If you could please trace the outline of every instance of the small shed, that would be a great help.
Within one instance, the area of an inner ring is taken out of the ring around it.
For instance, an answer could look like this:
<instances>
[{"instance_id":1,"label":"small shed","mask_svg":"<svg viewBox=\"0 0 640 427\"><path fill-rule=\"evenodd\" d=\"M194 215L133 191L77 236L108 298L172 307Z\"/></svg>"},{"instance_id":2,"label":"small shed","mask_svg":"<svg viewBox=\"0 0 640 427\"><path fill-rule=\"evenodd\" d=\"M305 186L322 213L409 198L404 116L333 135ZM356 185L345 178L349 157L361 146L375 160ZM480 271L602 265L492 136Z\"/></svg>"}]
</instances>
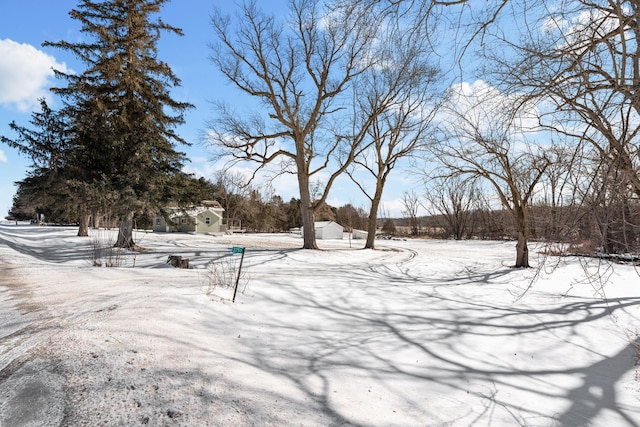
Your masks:
<instances>
[{"instance_id":1,"label":"small shed","mask_svg":"<svg viewBox=\"0 0 640 427\"><path fill-rule=\"evenodd\" d=\"M320 240L333 239L343 239L344 228L340 225L333 221L319 221L314 223L315 229L315 233L316 239Z\"/></svg>"},{"instance_id":2,"label":"small shed","mask_svg":"<svg viewBox=\"0 0 640 427\"><path fill-rule=\"evenodd\" d=\"M354 240L363 239L361 240L367 239L368 235L368 232L361 230L354 229L352 233L352 236Z\"/></svg>"},{"instance_id":3,"label":"small shed","mask_svg":"<svg viewBox=\"0 0 640 427\"><path fill-rule=\"evenodd\" d=\"M224 210L218 202L208 201L204 201L202 206L198 206L185 209L173 208L166 209L169 211L169 222L163 216L155 216L153 224L153 232L190 232L199 234L214 233L218 233L225 230L222 224Z\"/></svg>"}]
</instances>

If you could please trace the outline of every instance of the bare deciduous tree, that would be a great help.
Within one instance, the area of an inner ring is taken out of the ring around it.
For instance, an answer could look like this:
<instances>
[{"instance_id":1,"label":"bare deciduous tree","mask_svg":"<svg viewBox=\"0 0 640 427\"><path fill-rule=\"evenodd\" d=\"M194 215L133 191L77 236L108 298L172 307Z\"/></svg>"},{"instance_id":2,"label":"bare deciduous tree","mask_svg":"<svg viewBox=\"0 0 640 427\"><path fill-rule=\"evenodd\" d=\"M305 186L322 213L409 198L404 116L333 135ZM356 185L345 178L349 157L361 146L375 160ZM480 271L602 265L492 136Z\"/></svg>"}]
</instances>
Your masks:
<instances>
[{"instance_id":1,"label":"bare deciduous tree","mask_svg":"<svg viewBox=\"0 0 640 427\"><path fill-rule=\"evenodd\" d=\"M597 154L590 182L595 183L615 179L621 186L614 192L614 184L590 188L602 197L590 194L588 200L603 202L602 196L607 193L609 216L613 213L609 209L619 209L617 217L627 217L625 199L640 197L640 164L638 139L640 116L640 27L636 24L640 16L640 3L626 0L594 1L587 0L570 0L552 9L543 8L539 14L530 17L528 24L517 26L524 31L517 35L500 33L492 42L502 42L498 50L509 55L492 54L490 69L494 71L495 80L506 90L524 92L548 106L540 122L551 131L573 139L578 151ZM619 243L603 241L603 248L619 247L620 238L614 237ZM589 144L593 150L579 148L583 144ZM615 192L619 199L616 203L611 199ZM609 229L608 236L617 235ZM608 229L604 224L599 224L603 230ZM624 228L625 221L617 221ZM614 227L615 221L608 224Z\"/></svg>"},{"instance_id":2,"label":"bare deciduous tree","mask_svg":"<svg viewBox=\"0 0 640 427\"><path fill-rule=\"evenodd\" d=\"M354 138L363 140L362 148L354 160L354 168L348 171L350 177L371 202L365 248L374 249L377 224L377 216L385 185L390 174L400 161L411 156L425 141L435 112L442 96L438 88L440 72L433 55L433 46L428 43L422 31L412 30L397 31L394 26L386 26L392 29L384 33L376 54L385 60L361 75L354 86L354 106L358 119Z\"/></svg>"},{"instance_id":3,"label":"bare deciduous tree","mask_svg":"<svg viewBox=\"0 0 640 427\"><path fill-rule=\"evenodd\" d=\"M242 228L242 213L244 208L245 202L250 196L251 190L247 182L247 178L241 172L230 170L220 170L214 175L215 183L218 188L219 194L216 196L221 199L227 219L227 225L228 229L235 227Z\"/></svg>"},{"instance_id":4,"label":"bare deciduous tree","mask_svg":"<svg viewBox=\"0 0 640 427\"><path fill-rule=\"evenodd\" d=\"M460 240L472 234L474 230L474 209L479 209L478 196L479 189L475 184L475 179L463 179L457 176L436 179L432 184L426 193L425 197L428 202L428 210L431 211L432 216L442 218L441 225L446 231L447 235L451 236L456 240Z\"/></svg>"},{"instance_id":5,"label":"bare deciduous tree","mask_svg":"<svg viewBox=\"0 0 640 427\"><path fill-rule=\"evenodd\" d=\"M334 138L334 130L341 125L339 120L331 117L344 113L345 93L353 79L368 68L371 58L369 54L370 47L375 38L378 17L357 4L323 9L318 0L293 0L290 4L290 13L285 24L259 10L255 3L245 4L234 21L218 12L211 18L218 42L212 45L212 60L224 77L243 93L259 102L253 112L245 115L222 104L217 105L215 118L211 123L211 137L220 149L237 160L255 162L255 172L275 166L278 173L292 173L297 176L303 228L304 248L316 249L313 213L317 207L323 204L334 181L349 166L358 148L351 139ZM326 178L318 198L312 198L310 184L322 172ZM332 160L339 149L345 154L342 164L335 166Z\"/></svg>"},{"instance_id":6,"label":"bare deciduous tree","mask_svg":"<svg viewBox=\"0 0 640 427\"><path fill-rule=\"evenodd\" d=\"M402 213L409 221L412 236L418 235L419 230L418 217L418 211L421 205L419 196L415 192L404 192L402 199L402 207L403 205Z\"/></svg>"},{"instance_id":7,"label":"bare deciduous tree","mask_svg":"<svg viewBox=\"0 0 640 427\"><path fill-rule=\"evenodd\" d=\"M544 154L544 148L527 141L517 115L511 111L513 100L501 97L496 91L485 86L481 86L472 93L464 93L461 88L452 94L446 116L442 120L443 134L439 142L432 145L431 150L446 169L443 176L477 177L487 181L494 189L501 203L509 213L514 225L517 240L515 267L529 267L528 244L530 230L529 207L537 185L550 163L550 159Z\"/></svg>"},{"instance_id":8,"label":"bare deciduous tree","mask_svg":"<svg viewBox=\"0 0 640 427\"><path fill-rule=\"evenodd\" d=\"M576 192L580 182L587 176L583 171L584 167L580 160L581 152L573 147L558 144L547 148L545 152L547 157L551 162L540 182L539 189L532 204L536 213L535 224L537 237L544 239L555 246L553 250L558 251L557 242L567 242L573 239L578 231L581 220L577 203Z\"/></svg>"}]
</instances>

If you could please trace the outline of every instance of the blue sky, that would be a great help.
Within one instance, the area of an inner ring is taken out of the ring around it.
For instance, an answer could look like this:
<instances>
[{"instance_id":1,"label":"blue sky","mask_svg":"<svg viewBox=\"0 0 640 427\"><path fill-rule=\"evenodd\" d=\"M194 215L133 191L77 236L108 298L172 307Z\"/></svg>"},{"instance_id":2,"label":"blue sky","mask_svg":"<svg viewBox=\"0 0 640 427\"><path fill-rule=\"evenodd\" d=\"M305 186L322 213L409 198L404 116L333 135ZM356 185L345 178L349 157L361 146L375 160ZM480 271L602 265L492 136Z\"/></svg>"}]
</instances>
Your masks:
<instances>
[{"instance_id":1,"label":"blue sky","mask_svg":"<svg viewBox=\"0 0 640 427\"><path fill-rule=\"evenodd\" d=\"M48 88L65 84L53 78L51 68L82 71L83 67L71 54L57 49L41 47L44 41L80 40L79 23L69 17L68 12L77 6L77 0L2 0L0 7L0 133L12 138L16 136L8 127L11 121L28 127L32 111L37 108L37 98L49 96ZM233 8L233 2L214 0L174 0L165 5L160 16L166 22L184 30L184 38L165 33L159 46L159 56L171 66L174 72L182 81L182 86L173 90L174 98L192 103L197 107L187 113L185 124L178 129L178 133L193 145L189 147L177 147L185 150L190 161L186 167L187 171L211 179L219 166L214 163L210 152L202 142L207 120L211 115L211 100L218 99L228 102L241 99L236 91L218 75L209 58L211 52L208 46L215 36L208 20L214 7ZM26 177L29 160L6 145L0 145L0 219L8 214L16 187L13 183ZM384 209L393 216L401 216L401 200L403 192L420 186L405 172L396 169L383 197ZM338 206L349 203L368 210L368 200L345 178L337 182L329 198L330 205ZM274 191L286 200L298 196L295 180L282 178L274 183ZM266 5L270 11L281 9L285 0L257 2ZM54 108L59 106L56 98L50 97L50 105Z\"/></svg>"}]
</instances>

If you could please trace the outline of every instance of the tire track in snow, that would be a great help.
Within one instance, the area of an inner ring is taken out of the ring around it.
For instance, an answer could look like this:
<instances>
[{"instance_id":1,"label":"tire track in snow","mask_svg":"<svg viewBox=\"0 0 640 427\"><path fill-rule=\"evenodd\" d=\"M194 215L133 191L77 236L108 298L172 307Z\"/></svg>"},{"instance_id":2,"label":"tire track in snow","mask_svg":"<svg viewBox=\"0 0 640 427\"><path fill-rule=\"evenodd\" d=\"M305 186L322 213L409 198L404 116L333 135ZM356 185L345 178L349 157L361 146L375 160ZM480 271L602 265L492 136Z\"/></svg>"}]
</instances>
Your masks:
<instances>
[{"instance_id":1,"label":"tire track in snow","mask_svg":"<svg viewBox=\"0 0 640 427\"><path fill-rule=\"evenodd\" d=\"M410 284L415 284L420 281L423 277L411 273L411 264L414 263L419 254L417 250L404 246L385 246L385 249L377 249L379 250L392 252L401 254L403 256L392 263L371 264L368 269L371 273L380 275L381 277L392 279L401 283Z\"/></svg>"}]
</instances>

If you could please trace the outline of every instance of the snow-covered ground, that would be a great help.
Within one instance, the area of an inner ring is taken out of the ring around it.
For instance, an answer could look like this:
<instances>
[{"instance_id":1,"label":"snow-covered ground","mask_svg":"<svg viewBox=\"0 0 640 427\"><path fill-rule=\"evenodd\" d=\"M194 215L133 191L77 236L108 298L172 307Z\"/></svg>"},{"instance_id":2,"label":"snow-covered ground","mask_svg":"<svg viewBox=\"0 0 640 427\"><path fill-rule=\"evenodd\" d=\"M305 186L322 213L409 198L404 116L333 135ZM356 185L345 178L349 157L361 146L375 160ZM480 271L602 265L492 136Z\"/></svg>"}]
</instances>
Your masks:
<instances>
[{"instance_id":1,"label":"snow-covered ground","mask_svg":"<svg viewBox=\"0 0 640 427\"><path fill-rule=\"evenodd\" d=\"M76 228L0 224L0 427L77 425L224 426L640 426L640 372L638 366L640 322L640 274L634 267L549 257L543 269L509 269L515 257L514 242L405 240L377 242L379 250L362 250L363 241L319 241L322 251L300 250L301 238L289 235L204 236L137 232L135 237L144 252L100 256L100 261L121 264L117 268L93 267L95 248L112 238L113 231L92 231L92 238L76 238ZM232 304L233 288L212 287L222 268L238 267L240 255L230 253L233 246L246 247L240 291ZM191 269L174 269L165 262L170 254L190 258ZM533 252L531 261L538 266L542 260Z\"/></svg>"}]
</instances>

